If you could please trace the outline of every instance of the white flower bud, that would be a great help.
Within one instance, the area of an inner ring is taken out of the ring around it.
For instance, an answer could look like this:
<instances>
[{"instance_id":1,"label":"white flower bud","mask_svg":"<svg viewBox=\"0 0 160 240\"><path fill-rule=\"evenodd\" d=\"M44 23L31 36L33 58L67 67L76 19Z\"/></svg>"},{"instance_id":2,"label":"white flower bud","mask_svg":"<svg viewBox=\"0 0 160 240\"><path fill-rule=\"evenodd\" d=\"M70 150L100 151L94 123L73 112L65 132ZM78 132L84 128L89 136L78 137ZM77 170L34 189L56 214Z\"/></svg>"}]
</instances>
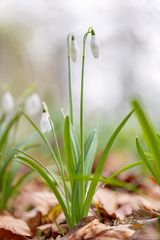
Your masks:
<instances>
[{"instance_id":1,"label":"white flower bud","mask_svg":"<svg viewBox=\"0 0 160 240\"><path fill-rule=\"evenodd\" d=\"M25 110L28 115L33 116L37 114L39 111L40 113L41 107L41 101L39 95L36 93L31 94L33 95L28 96L27 100L26 98L25 106Z\"/></svg>"},{"instance_id":2,"label":"white flower bud","mask_svg":"<svg viewBox=\"0 0 160 240\"><path fill-rule=\"evenodd\" d=\"M2 97L2 105L4 112L9 113L13 110L14 106L14 100L12 94L8 91L6 91Z\"/></svg>"},{"instance_id":3,"label":"white flower bud","mask_svg":"<svg viewBox=\"0 0 160 240\"><path fill-rule=\"evenodd\" d=\"M78 55L78 48L76 40L73 38L72 37L70 50L72 61L75 62L76 62Z\"/></svg>"},{"instance_id":4,"label":"white flower bud","mask_svg":"<svg viewBox=\"0 0 160 240\"><path fill-rule=\"evenodd\" d=\"M42 115L40 122L40 126L42 133L50 132L51 130L51 125L49 120L49 116L47 112L43 112Z\"/></svg>"},{"instance_id":5,"label":"white flower bud","mask_svg":"<svg viewBox=\"0 0 160 240\"><path fill-rule=\"evenodd\" d=\"M90 44L91 50L94 57L97 58L99 57L99 47L96 39L96 35L91 35L91 39Z\"/></svg>"}]
</instances>

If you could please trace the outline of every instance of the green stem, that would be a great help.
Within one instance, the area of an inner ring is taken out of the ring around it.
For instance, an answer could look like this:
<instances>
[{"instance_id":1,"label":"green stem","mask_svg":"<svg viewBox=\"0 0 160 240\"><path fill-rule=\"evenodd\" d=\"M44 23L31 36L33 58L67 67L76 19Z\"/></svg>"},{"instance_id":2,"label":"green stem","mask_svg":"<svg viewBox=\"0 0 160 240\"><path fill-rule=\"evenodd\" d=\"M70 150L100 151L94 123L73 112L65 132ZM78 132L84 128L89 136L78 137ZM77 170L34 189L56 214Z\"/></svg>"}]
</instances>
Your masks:
<instances>
[{"instance_id":1,"label":"green stem","mask_svg":"<svg viewBox=\"0 0 160 240\"><path fill-rule=\"evenodd\" d=\"M68 80L69 94L69 98L70 112L70 116L72 124L72 125L74 124L73 109L72 93L72 89L71 78L71 63L70 48L70 42L72 35L71 33L70 33L67 38L68 54Z\"/></svg>"},{"instance_id":2,"label":"green stem","mask_svg":"<svg viewBox=\"0 0 160 240\"><path fill-rule=\"evenodd\" d=\"M85 34L83 38L83 45L82 60L82 64L81 81L81 86L80 103L80 139L81 157L81 164L80 173L83 177L84 175L84 75L85 57L85 50L87 37L90 32L91 34L92 28L89 28L87 32ZM83 204L85 196L85 183L84 179L82 179L82 183L80 185L80 201L82 204L83 207Z\"/></svg>"},{"instance_id":3,"label":"green stem","mask_svg":"<svg viewBox=\"0 0 160 240\"><path fill-rule=\"evenodd\" d=\"M54 137L57 150L59 161L62 175L61 173L61 176L62 180L65 194L67 207L69 214L71 214L70 206L69 201L70 201L69 196L68 190L66 184L65 178L65 174L63 166L62 159L59 146L55 130L52 119L51 118L49 114L49 120L51 125L52 131Z\"/></svg>"}]
</instances>

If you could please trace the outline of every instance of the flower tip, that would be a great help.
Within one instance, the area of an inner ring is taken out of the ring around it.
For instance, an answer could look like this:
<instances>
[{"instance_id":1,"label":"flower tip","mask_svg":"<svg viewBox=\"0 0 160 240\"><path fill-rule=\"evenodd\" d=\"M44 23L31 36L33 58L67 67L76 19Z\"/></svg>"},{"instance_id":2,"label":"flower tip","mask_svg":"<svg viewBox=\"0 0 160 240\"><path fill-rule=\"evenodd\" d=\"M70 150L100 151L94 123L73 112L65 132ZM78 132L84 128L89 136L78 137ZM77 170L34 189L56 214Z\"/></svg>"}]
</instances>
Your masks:
<instances>
[{"instance_id":1,"label":"flower tip","mask_svg":"<svg viewBox=\"0 0 160 240\"><path fill-rule=\"evenodd\" d=\"M70 48L71 52L71 57L73 62L77 62L76 61L78 57L78 46L76 41L74 37L74 35L71 40L71 50Z\"/></svg>"},{"instance_id":2,"label":"flower tip","mask_svg":"<svg viewBox=\"0 0 160 240\"><path fill-rule=\"evenodd\" d=\"M96 39L96 35L94 34L95 35L91 35L91 39L90 43L91 51L93 55L95 58L99 58L99 47Z\"/></svg>"},{"instance_id":3,"label":"flower tip","mask_svg":"<svg viewBox=\"0 0 160 240\"><path fill-rule=\"evenodd\" d=\"M51 130L51 124L49 119L49 115L48 112L44 111L46 110L44 108L43 110L40 122L40 128L43 134L44 133L52 131Z\"/></svg>"}]
</instances>

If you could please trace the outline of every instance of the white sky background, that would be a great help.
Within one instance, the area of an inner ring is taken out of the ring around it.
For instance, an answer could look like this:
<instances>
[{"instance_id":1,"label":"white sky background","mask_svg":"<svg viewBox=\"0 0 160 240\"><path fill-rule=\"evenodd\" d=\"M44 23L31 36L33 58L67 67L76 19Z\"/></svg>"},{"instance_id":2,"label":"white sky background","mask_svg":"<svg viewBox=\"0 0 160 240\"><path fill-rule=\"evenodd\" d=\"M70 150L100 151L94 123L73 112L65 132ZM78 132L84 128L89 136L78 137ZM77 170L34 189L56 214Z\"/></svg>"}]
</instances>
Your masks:
<instances>
[{"instance_id":1,"label":"white sky background","mask_svg":"<svg viewBox=\"0 0 160 240\"><path fill-rule=\"evenodd\" d=\"M51 61L51 51L56 52L57 47L60 43L64 51L63 59L58 61L61 63L59 76L66 80L65 73L61 75L66 66L66 56L65 41L68 31L74 31L80 48L81 48L82 36L89 26L94 26L100 43L100 59L94 59L88 49L87 52L87 57L85 81L87 106L93 109L103 109L110 110L117 109L122 110L132 95L140 95L148 106L155 108L160 109L160 0L68 0L64 1L60 0L0 0L0 19L1 23L11 23L16 25L23 31L31 31L32 33L26 44L26 52L43 68L48 61ZM80 58L74 66L73 75L74 82L75 98L78 99L81 67L80 69ZM47 86L52 87L52 81ZM43 86L45 83L39 83ZM79 53L81 56L81 49Z\"/></svg>"}]
</instances>

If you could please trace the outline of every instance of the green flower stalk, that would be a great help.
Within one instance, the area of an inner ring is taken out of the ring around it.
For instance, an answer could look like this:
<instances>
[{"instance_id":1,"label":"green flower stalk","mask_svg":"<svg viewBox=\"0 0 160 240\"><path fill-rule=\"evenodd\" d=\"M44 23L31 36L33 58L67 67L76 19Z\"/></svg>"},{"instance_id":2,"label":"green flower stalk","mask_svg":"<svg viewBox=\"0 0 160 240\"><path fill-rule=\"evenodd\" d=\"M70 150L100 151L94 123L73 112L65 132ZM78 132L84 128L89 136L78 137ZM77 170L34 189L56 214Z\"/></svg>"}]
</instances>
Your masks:
<instances>
[{"instance_id":1,"label":"green flower stalk","mask_svg":"<svg viewBox=\"0 0 160 240\"><path fill-rule=\"evenodd\" d=\"M80 103L80 138L81 156L81 172L83 177L84 175L84 115L83 117L84 111L84 73L85 61L85 57L86 43L88 35L91 34L91 40L92 42L92 37L95 36L95 32L91 26L85 34L83 38L83 42L82 59L82 64L81 81L81 86ZM82 193L81 198L82 203L83 203L85 195L85 189L84 185L85 181L82 180L83 182L82 186L81 184L82 189ZM98 46L96 44L97 48L98 50ZM92 47L92 44L91 45ZM92 51L92 48L91 49Z\"/></svg>"}]
</instances>

